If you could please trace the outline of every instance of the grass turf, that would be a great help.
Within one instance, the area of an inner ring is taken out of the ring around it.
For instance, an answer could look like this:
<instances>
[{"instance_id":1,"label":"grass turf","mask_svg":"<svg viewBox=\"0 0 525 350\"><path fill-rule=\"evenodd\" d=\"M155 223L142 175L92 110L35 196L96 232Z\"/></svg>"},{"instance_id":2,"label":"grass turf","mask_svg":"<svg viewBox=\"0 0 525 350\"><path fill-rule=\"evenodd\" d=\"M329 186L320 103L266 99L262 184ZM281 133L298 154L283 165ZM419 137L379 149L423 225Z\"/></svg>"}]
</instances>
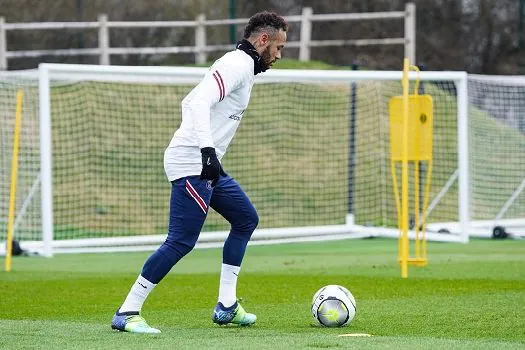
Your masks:
<instances>
[{"instance_id":1,"label":"grass turf","mask_svg":"<svg viewBox=\"0 0 525 350\"><path fill-rule=\"evenodd\" d=\"M0 301L0 348L112 348L131 345L136 348L277 348L402 348L525 348L525 310L522 305L525 295L525 242L476 240L467 245L440 243L429 243L429 266L422 268L410 267L409 279L401 279L399 267L396 263L396 240L369 239L332 242L249 247L238 286L238 294L247 310L258 315L258 323L250 328L220 327L211 323L211 313L217 294L221 255L221 249L195 250L178 264L166 278L151 294L144 307L143 314L151 325L160 328L163 333L155 336L111 332L109 325L112 314L123 300L149 253L62 255L49 259L32 257L15 258L12 273L0 272L0 286L3 292ZM357 316L348 328L329 329L312 326L310 303L313 293L324 284L340 284L350 288L357 300ZM338 337L348 333L366 333L374 335L366 338Z\"/></svg>"}]
</instances>

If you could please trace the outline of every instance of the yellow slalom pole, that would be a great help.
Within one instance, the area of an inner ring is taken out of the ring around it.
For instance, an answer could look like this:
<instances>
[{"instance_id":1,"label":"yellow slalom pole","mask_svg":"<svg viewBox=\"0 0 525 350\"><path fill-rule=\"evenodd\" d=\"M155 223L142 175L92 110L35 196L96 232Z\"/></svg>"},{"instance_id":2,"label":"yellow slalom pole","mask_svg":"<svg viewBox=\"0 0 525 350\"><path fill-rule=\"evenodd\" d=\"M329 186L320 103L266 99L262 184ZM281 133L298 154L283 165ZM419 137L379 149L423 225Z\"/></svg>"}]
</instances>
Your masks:
<instances>
[{"instance_id":1,"label":"yellow slalom pole","mask_svg":"<svg viewBox=\"0 0 525 350\"><path fill-rule=\"evenodd\" d=\"M417 264L421 257L421 243L422 239L421 235L422 233L420 229L420 190L419 167L419 161L416 159L414 159L414 219L415 225L414 229L415 235L414 245L415 263ZM413 95L417 97L419 94L419 85L420 81L419 76L419 67L413 65L408 68L417 72L418 76L415 81L415 85Z\"/></svg>"},{"instance_id":2,"label":"yellow slalom pole","mask_svg":"<svg viewBox=\"0 0 525 350\"><path fill-rule=\"evenodd\" d=\"M421 241L420 220L420 209L419 202L420 198L419 193L420 189L419 168L419 161L414 161L414 175L413 173L414 179L414 221L415 225L414 230L415 234L414 249L415 258L416 260L420 259L421 255L420 246Z\"/></svg>"},{"instance_id":3,"label":"yellow slalom pole","mask_svg":"<svg viewBox=\"0 0 525 350\"><path fill-rule=\"evenodd\" d=\"M402 203L401 208L401 232L402 236L401 243L402 252L401 267L401 278L408 278L408 257L409 253L408 234L408 119L409 95L408 97L409 89L409 81L408 77L409 67L409 62L408 58L404 58L402 83L403 93L403 121L402 164L402 168L401 185L402 189L401 200Z\"/></svg>"},{"instance_id":4,"label":"yellow slalom pole","mask_svg":"<svg viewBox=\"0 0 525 350\"><path fill-rule=\"evenodd\" d=\"M18 164L19 141L21 122L22 112L23 92L22 90L18 90L16 95L17 99L15 119L15 124L13 140L13 149L11 173L10 197L8 218L6 250L5 267L5 271L8 272L11 270L12 260L11 262L12 250L12 246L16 201L15 203L16 195L16 188Z\"/></svg>"}]
</instances>

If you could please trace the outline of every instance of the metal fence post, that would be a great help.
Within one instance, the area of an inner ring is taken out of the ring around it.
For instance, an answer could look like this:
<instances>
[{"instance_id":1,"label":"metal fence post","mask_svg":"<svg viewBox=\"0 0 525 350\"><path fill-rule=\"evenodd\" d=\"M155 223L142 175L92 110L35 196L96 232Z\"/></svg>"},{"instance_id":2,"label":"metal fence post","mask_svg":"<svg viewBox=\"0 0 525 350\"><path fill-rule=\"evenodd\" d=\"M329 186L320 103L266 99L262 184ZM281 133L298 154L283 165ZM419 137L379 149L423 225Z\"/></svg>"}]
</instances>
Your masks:
<instances>
[{"instance_id":1,"label":"metal fence post","mask_svg":"<svg viewBox=\"0 0 525 350\"><path fill-rule=\"evenodd\" d=\"M408 58L411 65L416 65L416 49L415 16L416 16L415 7L414 3L407 3L405 6L405 47L404 54L406 58Z\"/></svg>"},{"instance_id":2,"label":"metal fence post","mask_svg":"<svg viewBox=\"0 0 525 350\"><path fill-rule=\"evenodd\" d=\"M207 54L205 50L206 44L206 30L205 23L206 19L205 14L200 14L196 17L197 25L195 31L195 40L196 52L195 59L197 64L202 64L206 63L207 59Z\"/></svg>"},{"instance_id":3,"label":"metal fence post","mask_svg":"<svg viewBox=\"0 0 525 350\"><path fill-rule=\"evenodd\" d=\"M313 9L310 7L304 7L302 10L301 24L300 35L300 40L299 61L306 61L310 60L310 46L312 27L311 17L313 13Z\"/></svg>"},{"instance_id":4,"label":"metal fence post","mask_svg":"<svg viewBox=\"0 0 525 350\"><path fill-rule=\"evenodd\" d=\"M7 42L5 26L5 21L4 17L0 17L0 71L7 70Z\"/></svg>"},{"instance_id":5,"label":"metal fence post","mask_svg":"<svg viewBox=\"0 0 525 350\"><path fill-rule=\"evenodd\" d=\"M107 22L108 22L108 18L106 14L99 14L98 19L99 24L98 39L100 52L99 65L110 65L109 44L109 34Z\"/></svg>"}]
</instances>

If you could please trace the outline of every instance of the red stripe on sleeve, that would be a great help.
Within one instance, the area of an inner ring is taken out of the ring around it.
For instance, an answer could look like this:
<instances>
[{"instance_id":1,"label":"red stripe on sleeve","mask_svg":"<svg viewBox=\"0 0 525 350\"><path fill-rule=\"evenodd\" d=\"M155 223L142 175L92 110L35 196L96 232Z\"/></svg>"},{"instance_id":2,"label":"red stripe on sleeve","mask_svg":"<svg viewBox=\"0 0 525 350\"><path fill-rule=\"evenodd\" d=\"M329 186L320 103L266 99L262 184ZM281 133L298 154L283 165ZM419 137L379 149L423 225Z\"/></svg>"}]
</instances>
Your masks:
<instances>
[{"instance_id":1,"label":"red stripe on sleeve","mask_svg":"<svg viewBox=\"0 0 525 350\"><path fill-rule=\"evenodd\" d=\"M224 92L223 87L220 82L218 76L215 74L219 72L215 72L214 71L213 76L215 79L219 88L220 96L219 102L220 100L221 102L224 97ZM221 80L222 82L222 79Z\"/></svg>"},{"instance_id":2,"label":"red stripe on sleeve","mask_svg":"<svg viewBox=\"0 0 525 350\"><path fill-rule=\"evenodd\" d=\"M215 71L220 81L221 87L222 85L223 96L221 100L225 97L225 90L224 83L222 77L219 72L220 71Z\"/></svg>"}]
</instances>

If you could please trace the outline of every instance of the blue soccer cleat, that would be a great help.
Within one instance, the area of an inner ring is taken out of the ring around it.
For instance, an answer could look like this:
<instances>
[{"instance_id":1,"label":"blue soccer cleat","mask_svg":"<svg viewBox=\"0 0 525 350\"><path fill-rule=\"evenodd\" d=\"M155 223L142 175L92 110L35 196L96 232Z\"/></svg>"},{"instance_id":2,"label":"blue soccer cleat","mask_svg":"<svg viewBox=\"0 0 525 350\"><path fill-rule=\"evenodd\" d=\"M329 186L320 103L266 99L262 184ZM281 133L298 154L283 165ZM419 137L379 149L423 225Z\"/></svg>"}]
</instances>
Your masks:
<instances>
[{"instance_id":1,"label":"blue soccer cleat","mask_svg":"<svg viewBox=\"0 0 525 350\"><path fill-rule=\"evenodd\" d=\"M255 323L257 318L256 315L246 312L242 306L237 302L232 306L227 308L223 306L223 304L219 302L214 309L212 317L212 321L220 325L225 325L229 323L243 326L247 326L251 325Z\"/></svg>"},{"instance_id":2,"label":"blue soccer cleat","mask_svg":"<svg viewBox=\"0 0 525 350\"><path fill-rule=\"evenodd\" d=\"M134 333L140 333L157 334L162 332L155 328L149 326L143 317L137 312L124 312L120 313L118 309L112 318L111 328L118 331Z\"/></svg>"}]
</instances>

